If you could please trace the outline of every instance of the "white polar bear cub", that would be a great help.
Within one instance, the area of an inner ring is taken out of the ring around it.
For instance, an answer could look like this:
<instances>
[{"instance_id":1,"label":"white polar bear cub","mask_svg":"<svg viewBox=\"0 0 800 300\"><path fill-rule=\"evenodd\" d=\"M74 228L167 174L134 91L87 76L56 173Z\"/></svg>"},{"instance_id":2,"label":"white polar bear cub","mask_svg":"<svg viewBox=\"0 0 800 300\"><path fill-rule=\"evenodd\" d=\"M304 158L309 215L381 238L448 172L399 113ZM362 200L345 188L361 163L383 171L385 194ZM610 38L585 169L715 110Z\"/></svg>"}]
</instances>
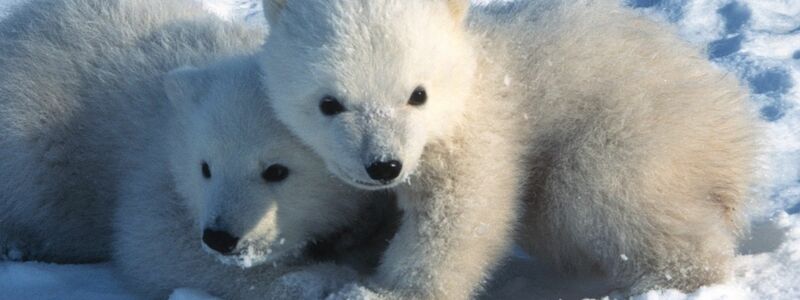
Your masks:
<instances>
[{"instance_id":1,"label":"white polar bear cub","mask_svg":"<svg viewBox=\"0 0 800 300\"><path fill-rule=\"evenodd\" d=\"M166 93L176 109L160 132L145 149L139 164L121 177L119 206L115 219L115 262L128 285L145 295L164 299L174 288L194 288L228 299L268 299L297 297L302 290L325 289L319 286L287 287L282 281L269 285L282 275L297 270L312 270L332 284L356 279L355 274L327 265L310 267L309 243L328 236L364 219L358 216L362 209L369 209L370 219L378 222L358 225L379 228L383 218L391 218L369 202L385 207L386 199L369 198L379 194L360 191L346 185L325 171L323 162L296 140L275 118L262 96L256 63L247 56L226 60L203 69L184 68L171 72L165 79Z\"/></svg>"},{"instance_id":2,"label":"white polar bear cub","mask_svg":"<svg viewBox=\"0 0 800 300\"><path fill-rule=\"evenodd\" d=\"M406 216L370 285L388 298L463 299L473 296L513 241L515 225L521 215L519 242L534 254L564 271L603 275L611 286L633 294L657 287L687 290L726 279L752 173L755 151L753 119L741 88L668 30L623 7L615 0L523 1L503 7L470 10L468 0L264 0L271 31L259 58L269 99L280 121L323 158L329 170L351 185L365 189L395 189Z\"/></svg>"},{"instance_id":3,"label":"white polar bear cub","mask_svg":"<svg viewBox=\"0 0 800 300\"><path fill-rule=\"evenodd\" d=\"M263 40L263 32L220 20L202 9L194 0L34 0L22 4L0 22L0 163L0 256L11 252L11 258L66 263L93 262L110 259L111 221L117 183L131 164L131 155L148 143L150 126L165 118L166 103L161 86L161 75L184 64L203 65L222 56L252 52Z\"/></svg>"}]
</instances>

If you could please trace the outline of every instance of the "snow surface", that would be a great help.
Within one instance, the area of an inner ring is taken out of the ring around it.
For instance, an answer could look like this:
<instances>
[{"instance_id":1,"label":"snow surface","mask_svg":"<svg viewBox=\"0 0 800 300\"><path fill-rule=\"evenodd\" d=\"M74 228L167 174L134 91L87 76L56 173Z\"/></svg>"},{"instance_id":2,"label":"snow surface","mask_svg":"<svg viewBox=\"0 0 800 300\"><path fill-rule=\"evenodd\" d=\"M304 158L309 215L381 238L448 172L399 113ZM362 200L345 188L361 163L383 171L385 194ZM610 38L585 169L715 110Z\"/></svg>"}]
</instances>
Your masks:
<instances>
[{"instance_id":1,"label":"snow surface","mask_svg":"<svg viewBox=\"0 0 800 300\"><path fill-rule=\"evenodd\" d=\"M752 90L752 102L762 119L764 151L762 158L764 168L759 171L760 185L754 188L755 199L767 199L752 205L751 216L753 227L748 237L741 242L732 280L727 283L705 287L691 294L670 290L652 291L634 298L638 300L719 299L800 299L800 86L800 0L621 0L651 17L670 24L689 42L705 48L708 59L740 79ZM115 278L109 265L58 265L28 262L24 263L2 262L0 266L0 299L134 299ZM578 298L587 293L603 292L600 286L590 279L558 279L553 273L517 251L491 284L486 298L549 298ZM261 10L261 0L195 0L224 19L265 27ZM177 289L170 298L175 300L216 299L200 291ZM354 285L342 290L343 295L355 297L365 296L366 291ZM25 0L0 0L0 17L4 16L12 6ZM477 4L504 0L472 0Z\"/></svg>"}]
</instances>

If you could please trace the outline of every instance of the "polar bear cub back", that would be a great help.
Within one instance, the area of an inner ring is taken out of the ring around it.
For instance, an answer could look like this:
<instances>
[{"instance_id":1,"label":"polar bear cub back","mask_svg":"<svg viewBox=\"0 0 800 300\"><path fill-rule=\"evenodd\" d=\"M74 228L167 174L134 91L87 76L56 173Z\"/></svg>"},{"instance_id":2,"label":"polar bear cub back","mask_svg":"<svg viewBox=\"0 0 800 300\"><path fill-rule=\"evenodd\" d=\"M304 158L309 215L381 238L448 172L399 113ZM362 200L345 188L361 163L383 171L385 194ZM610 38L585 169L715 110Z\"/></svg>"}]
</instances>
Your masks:
<instances>
[{"instance_id":1,"label":"polar bear cub back","mask_svg":"<svg viewBox=\"0 0 800 300\"><path fill-rule=\"evenodd\" d=\"M308 243L339 230L355 221L369 194L348 187L326 172L323 162L297 141L272 116L259 87L256 64L248 58L234 58L204 69L184 68L171 72L166 79L166 91L175 108L171 122L149 147L140 167L134 168L122 183L120 205L116 215L116 262L130 285L148 296L162 297L175 288L198 288L226 298L247 298L264 297L276 289L268 284L285 273L296 270L309 262L303 254ZM353 279L352 274L345 272L341 279Z\"/></svg>"}]
</instances>

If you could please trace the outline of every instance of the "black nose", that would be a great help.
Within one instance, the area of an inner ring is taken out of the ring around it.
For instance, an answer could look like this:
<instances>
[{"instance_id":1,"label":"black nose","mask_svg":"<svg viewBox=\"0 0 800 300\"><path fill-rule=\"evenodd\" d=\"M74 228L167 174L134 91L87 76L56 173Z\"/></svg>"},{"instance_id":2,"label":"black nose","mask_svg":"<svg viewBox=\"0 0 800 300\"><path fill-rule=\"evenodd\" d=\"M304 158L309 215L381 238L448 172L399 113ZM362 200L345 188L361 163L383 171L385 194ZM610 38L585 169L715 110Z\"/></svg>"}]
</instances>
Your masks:
<instances>
[{"instance_id":1,"label":"black nose","mask_svg":"<svg viewBox=\"0 0 800 300\"><path fill-rule=\"evenodd\" d=\"M202 241L210 248L222 254L229 254L236 248L239 238L235 237L228 233L223 231L218 231L209 229L205 229L203 232Z\"/></svg>"},{"instance_id":2,"label":"black nose","mask_svg":"<svg viewBox=\"0 0 800 300\"><path fill-rule=\"evenodd\" d=\"M372 179L382 181L388 181L392 180L396 178L400 175L402 168L402 162L395 160L380 162L376 162L372 164L366 168L368 174Z\"/></svg>"}]
</instances>

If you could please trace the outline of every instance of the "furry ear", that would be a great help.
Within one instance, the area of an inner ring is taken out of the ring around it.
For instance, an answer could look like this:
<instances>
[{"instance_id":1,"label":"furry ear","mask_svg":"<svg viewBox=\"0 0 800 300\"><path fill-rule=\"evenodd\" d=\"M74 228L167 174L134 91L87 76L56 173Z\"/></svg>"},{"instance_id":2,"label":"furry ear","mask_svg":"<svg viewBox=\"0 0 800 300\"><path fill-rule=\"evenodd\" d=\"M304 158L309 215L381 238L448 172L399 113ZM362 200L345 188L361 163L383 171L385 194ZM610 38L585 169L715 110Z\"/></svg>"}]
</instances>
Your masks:
<instances>
[{"instance_id":1,"label":"furry ear","mask_svg":"<svg viewBox=\"0 0 800 300\"><path fill-rule=\"evenodd\" d=\"M173 70L166 74L163 79L163 85L168 98L175 108L179 108L187 106L187 104L196 104L200 102L199 97L207 91L209 84L209 80L204 71L195 67L185 66Z\"/></svg>"},{"instance_id":2,"label":"furry ear","mask_svg":"<svg viewBox=\"0 0 800 300\"><path fill-rule=\"evenodd\" d=\"M470 8L470 0L446 0L451 13L458 22L461 22L465 20Z\"/></svg>"},{"instance_id":3,"label":"furry ear","mask_svg":"<svg viewBox=\"0 0 800 300\"><path fill-rule=\"evenodd\" d=\"M284 9L288 0L263 0L263 4L264 14L266 18L269 25L272 26L278 19L282 10Z\"/></svg>"}]
</instances>

